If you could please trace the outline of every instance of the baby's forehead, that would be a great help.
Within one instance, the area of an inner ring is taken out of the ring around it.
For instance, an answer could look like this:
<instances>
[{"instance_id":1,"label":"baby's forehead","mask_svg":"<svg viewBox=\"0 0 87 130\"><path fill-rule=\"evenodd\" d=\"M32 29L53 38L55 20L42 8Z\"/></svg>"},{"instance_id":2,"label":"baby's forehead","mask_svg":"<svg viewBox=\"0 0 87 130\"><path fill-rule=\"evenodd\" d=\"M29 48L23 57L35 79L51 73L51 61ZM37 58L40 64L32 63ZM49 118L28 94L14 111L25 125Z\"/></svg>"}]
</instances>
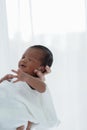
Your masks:
<instances>
[{"instance_id":1,"label":"baby's forehead","mask_svg":"<svg viewBox=\"0 0 87 130\"><path fill-rule=\"evenodd\" d=\"M23 55L26 55L32 57L36 57L40 58L44 56L43 51L43 50L36 48L28 48L24 53Z\"/></svg>"},{"instance_id":2,"label":"baby's forehead","mask_svg":"<svg viewBox=\"0 0 87 130\"><path fill-rule=\"evenodd\" d=\"M29 48L25 51L25 55L26 53L31 54L39 54L43 55L43 50L42 50L38 48Z\"/></svg>"}]
</instances>

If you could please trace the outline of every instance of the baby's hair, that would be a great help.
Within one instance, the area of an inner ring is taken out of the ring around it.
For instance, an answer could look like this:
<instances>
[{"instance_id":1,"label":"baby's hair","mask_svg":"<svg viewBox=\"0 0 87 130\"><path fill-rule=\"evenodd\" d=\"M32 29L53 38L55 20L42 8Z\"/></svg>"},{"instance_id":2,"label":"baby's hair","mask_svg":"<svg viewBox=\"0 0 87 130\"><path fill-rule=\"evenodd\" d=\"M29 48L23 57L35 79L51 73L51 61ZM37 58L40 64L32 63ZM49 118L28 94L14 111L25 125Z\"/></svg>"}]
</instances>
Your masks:
<instances>
[{"instance_id":1,"label":"baby's hair","mask_svg":"<svg viewBox=\"0 0 87 130\"><path fill-rule=\"evenodd\" d=\"M39 49L41 50L43 54L42 61L42 65L44 66L48 65L50 68L52 66L53 60L53 55L51 51L46 47L41 45L33 45L35 46L31 46L30 48L34 48Z\"/></svg>"}]
</instances>

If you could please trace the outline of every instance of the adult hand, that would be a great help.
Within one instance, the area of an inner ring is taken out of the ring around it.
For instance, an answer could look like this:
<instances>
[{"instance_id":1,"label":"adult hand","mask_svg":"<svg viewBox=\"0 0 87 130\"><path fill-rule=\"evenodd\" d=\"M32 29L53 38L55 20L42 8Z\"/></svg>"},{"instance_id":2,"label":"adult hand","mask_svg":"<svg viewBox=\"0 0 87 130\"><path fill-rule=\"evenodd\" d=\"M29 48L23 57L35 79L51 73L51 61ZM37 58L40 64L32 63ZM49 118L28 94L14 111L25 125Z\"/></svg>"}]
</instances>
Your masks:
<instances>
[{"instance_id":1,"label":"adult hand","mask_svg":"<svg viewBox=\"0 0 87 130\"><path fill-rule=\"evenodd\" d=\"M21 126L16 129L17 130L24 130L24 126Z\"/></svg>"}]
</instances>

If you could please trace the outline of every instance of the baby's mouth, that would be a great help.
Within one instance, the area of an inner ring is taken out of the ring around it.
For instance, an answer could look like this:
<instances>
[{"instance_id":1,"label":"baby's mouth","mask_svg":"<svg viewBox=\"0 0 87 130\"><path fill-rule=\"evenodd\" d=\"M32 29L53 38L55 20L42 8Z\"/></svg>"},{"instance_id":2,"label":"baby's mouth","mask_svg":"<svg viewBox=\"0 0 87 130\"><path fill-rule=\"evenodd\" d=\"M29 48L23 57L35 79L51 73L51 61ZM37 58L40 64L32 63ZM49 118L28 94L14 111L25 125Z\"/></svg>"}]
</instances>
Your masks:
<instances>
[{"instance_id":1,"label":"baby's mouth","mask_svg":"<svg viewBox=\"0 0 87 130\"><path fill-rule=\"evenodd\" d=\"M22 64L18 66L21 68L25 68L26 66Z\"/></svg>"}]
</instances>

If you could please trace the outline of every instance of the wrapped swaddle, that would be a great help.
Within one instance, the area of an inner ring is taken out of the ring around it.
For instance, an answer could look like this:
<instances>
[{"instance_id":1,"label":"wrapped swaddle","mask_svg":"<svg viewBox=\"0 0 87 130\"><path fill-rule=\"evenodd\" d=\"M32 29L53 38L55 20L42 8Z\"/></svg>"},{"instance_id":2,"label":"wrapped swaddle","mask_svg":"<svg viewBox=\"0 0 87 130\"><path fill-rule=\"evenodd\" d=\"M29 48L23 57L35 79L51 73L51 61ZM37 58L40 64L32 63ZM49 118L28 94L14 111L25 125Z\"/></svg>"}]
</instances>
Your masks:
<instances>
[{"instance_id":1,"label":"wrapped swaddle","mask_svg":"<svg viewBox=\"0 0 87 130\"><path fill-rule=\"evenodd\" d=\"M28 121L33 122L33 123L38 129L41 128L49 128L59 124L59 120L57 119L56 115L52 102L48 87L47 89L46 87L46 91L43 93L39 93L38 91L31 89L27 83L25 82L20 81L15 83L10 82L6 81L3 81L0 85L0 130L5 130L3 129L9 128L6 130L15 129L20 126L25 125Z\"/></svg>"}]
</instances>

